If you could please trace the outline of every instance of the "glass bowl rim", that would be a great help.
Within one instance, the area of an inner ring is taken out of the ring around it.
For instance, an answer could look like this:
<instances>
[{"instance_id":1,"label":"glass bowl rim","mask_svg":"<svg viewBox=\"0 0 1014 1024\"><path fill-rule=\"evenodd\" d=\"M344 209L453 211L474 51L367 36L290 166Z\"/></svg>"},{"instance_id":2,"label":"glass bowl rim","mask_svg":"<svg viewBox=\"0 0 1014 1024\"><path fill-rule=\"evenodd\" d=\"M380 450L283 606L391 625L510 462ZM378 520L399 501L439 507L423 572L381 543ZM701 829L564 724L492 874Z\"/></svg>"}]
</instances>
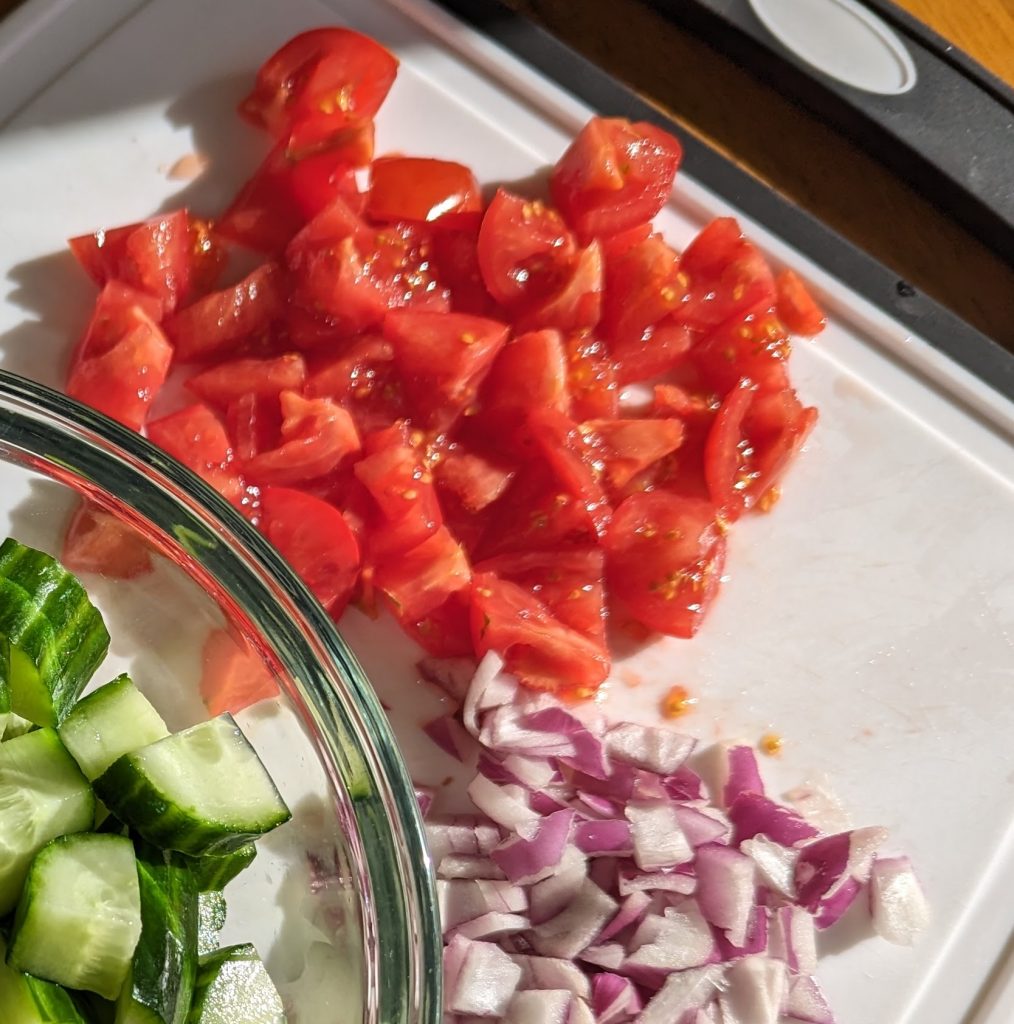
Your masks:
<instances>
[{"instance_id":1,"label":"glass bowl rim","mask_svg":"<svg viewBox=\"0 0 1014 1024\"><path fill-rule=\"evenodd\" d=\"M374 920L363 924L372 934L375 952L366 954L366 1019L386 1023L438 1024L442 1014L442 936L431 863L415 789L386 715L367 677L336 626L288 564L245 518L197 475L137 433L69 397L22 376L0 369L0 441L58 467L63 461L56 452L36 450L38 438L58 436L77 449L101 453L89 462L114 475L124 473L135 478L126 497L100 480L97 485L128 504L185 550L206 571L218 575L206 562L226 557L219 571L231 582L222 586L230 590L237 579L223 567L238 571L248 591L247 601L266 614L250 616L277 643L302 650L310 644L311 657L300 659L297 686L314 716L330 725L322 737L349 799L367 869L372 898L363 902ZM190 528L170 529L152 510L156 505L169 506L208 530L208 539ZM354 707L343 703L330 673L339 678ZM350 736L357 750L342 747L336 732ZM21 433L12 441L11 430L20 423ZM23 433L34 422L37 433Z\"/></svg>"}]
</instances>

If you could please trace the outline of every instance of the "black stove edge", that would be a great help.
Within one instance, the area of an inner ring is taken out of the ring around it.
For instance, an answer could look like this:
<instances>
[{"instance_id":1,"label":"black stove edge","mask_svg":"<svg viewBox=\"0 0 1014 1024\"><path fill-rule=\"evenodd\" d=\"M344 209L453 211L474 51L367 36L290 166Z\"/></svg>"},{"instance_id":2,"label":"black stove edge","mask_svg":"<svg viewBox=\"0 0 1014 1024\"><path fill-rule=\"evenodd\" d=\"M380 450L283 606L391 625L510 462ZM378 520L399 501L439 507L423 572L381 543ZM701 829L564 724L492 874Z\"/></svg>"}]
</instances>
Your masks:
<instances>
[{"instance_id":1,"label":"black stove edge","mask_svg":"<svg viewBox=\"0 0 1014 1024\"><path fill-rule=\"evenodd\" d=\"M494 0L434 0L437 4L504 47L549 79L603 114L648 121L676 131L684 148L684 169L695 179L824 268L849 287L1010 400L1014 401L1014 355L934 300L916 290L891 270L810 214L784 198L653 107L613 77L531 21Z\"/></svg>"}]
</instances>

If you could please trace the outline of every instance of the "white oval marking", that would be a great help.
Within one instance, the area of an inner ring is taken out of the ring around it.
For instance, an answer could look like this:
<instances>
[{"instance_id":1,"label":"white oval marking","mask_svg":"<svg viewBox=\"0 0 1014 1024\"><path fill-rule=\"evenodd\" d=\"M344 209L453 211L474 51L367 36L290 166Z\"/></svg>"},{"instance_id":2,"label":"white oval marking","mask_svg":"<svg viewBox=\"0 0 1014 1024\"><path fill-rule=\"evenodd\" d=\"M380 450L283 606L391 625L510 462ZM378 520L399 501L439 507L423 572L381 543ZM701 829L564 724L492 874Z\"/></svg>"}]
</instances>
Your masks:
<instances>
[{"instance_id":1,"label":"white oval marking","mask_svg":"<svg viewBox=\"0 0 1014 1024\"><path fill-rule=\"evenodd\" d=\"M898 35L878 17L855 0L748 0L755 14L769 31L801 59L839 81L865 91L885 95L905 93L915 85L917 74L911 55Z\"/></svg>"}]
</instances>

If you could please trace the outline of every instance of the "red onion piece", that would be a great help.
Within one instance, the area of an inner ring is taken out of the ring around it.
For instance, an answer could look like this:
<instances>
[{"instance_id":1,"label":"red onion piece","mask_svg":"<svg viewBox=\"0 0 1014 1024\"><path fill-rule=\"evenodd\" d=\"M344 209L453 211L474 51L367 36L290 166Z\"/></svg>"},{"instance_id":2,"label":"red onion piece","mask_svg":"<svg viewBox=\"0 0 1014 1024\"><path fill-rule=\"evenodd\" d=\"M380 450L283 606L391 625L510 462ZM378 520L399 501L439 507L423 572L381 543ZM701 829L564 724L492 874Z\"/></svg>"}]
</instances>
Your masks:
<instances>
[{"instance_id":1,"label":"red onion piece","mask_svg":"<svg viewBox=\"0 0 1014 1024\"><path fill-rule=\"evenodd\" d=\"M503 659L491 650L480 661L467 691L462 709L463 724L470 734L477 738L479 733L478 716L482 711L511 703L519 691L519 685L515 679L503 673Z\"/></svg>"},{"instance_id":2,"label":"red onion piece","mask_svg":"<svg viewBox=\"0 0 1014 1024\"><path fill-rule=\"evenodd\" d=\"M438 880L436 884L437 896L441 918L445 931L449 931L488 912L516 914L524 913L528 908L528 894L524 889L504 881L492 880Z\"/></svg>"},{"instance_id":3,"label":"red onion piece","mask_svg":"<svg viewBox=\"0 0 1014 1024\"><path fill-rule=\"evenodd\" d=\"M557 873L534 884L530 890L530 917L534 925L539 925L562 913L578 896L588 876L588 861L575 847L567 847Z\"/></svg>"},{"instance_id":4,"label":"red onion piece","mask_svg":"<svg viewBox=\"0 0 1014 1024\"><path fill-rule=\"evenodd\" d=\"M614 915L618 907L617 902L590 880L586 880L570 905L553 918L532 928L532 942L535 950L544 955L567 958L573 958L593 941L596 935Z\"/></svg>"},{"instance_id":5,"label":"red onion piece","mask_svg":"<svg viewBox=\"0 0 1014 1024\"><path fill-rule=\"evenodd\" d=\"M440 879L501 879L505 877L499 867L488 857L465 854L449 854L441 859L437 866L437 874Z\"/></svg>"},{"instance_id":6,"label":"red onion piece","mask_svg":"<svg viewBox=\"0 0 1014 1024\"><path fill-rule=\"evenodd\" d=\"M569 1024L571 1007L574 997L570 991L562 990L544 990L538 991L517 991L508 1006L505 1021L509 1024Z\"/></svg>"},{"instance_id":7,"label":"red onion piece","mask_svg":"<svg viewBox=\"0 0 1014 1024\"><path fill-rule=\"evenodd\" d=\"M533 955L519 955L513 955L513 960L522 968L522 974L518 989L564 989L585 1000L591 998L591 987L588 977L574 962L565 959Z\"/></svg>"},{"instance_id":8,"label":"red onion piece","mask_svg":"<svg viewBox=\"0 0 1014 1024\"><path fill-rule=\"evenodd\" d=\"M834 1024L834 1016L826 999L815 979L807 975L797 975L790 980L788 994L783 1007L783 1016L786 1020L803 1024Z\"/></svg>"},{"instance_id":9,"label":"red onion piece","mask_svg":"<svg viewBox=\"0 0 1014 1024\"><path fill-rule=\"evenodd\" d=\"M769 953L784 962L793 973L812 974L816 971L817 963L816 937L814 920L806 910L797 906L784 906L773 911L769 935Z\"/></svg>"},{"instance_id":10,"label":"red onion piece","mask_svg":"<svg viewBox=\"0 0 1014 1024\"><path fill-rule=\"evenodd\" d=\"M476 662L470 658L442 658L426 657L417 662L417 669L421 678L446 694L458 705L463 701L476 673Z\"/></svg>"},{"instance_id":11,"label":"red onion piece","mask_svg":"<svg viewBox=\"0 0 1014 1024\"><path fill-rule=\"evenodd\" d=\"M609 729L604 736L605 750L614 761L618 761L665 776L672 775L681 768L696 746L696 740L668 729L621 722Z\"/></svg>"},{"instance_id":12,"label":"red onion piece","mask_svg":"<svg viewBox=\"0 0 1014 1024\"><path fill-rule=\"evenodd\" d=\"M630 968L651 968L669 972L705 965L715 960L717 951L711 930L693 899L687 899L676 908L667 908L663 915L647 915L631 939L632 952L624 964L624 973L630 973Z\"/></svg>"},{"instance_id":13,"label":"red onion piece","mask_svg":"<svg viewBox=\"0 0 1014 1024\"><path fill-rule=\"evenodd\" d=\"M499 786L480 774L475 777L469 785L467 791L476 807L496 824L510 831L519 831L527 835L532 834L538 827L540 816L530 805L527 791L517 786Z\"/></svg>"},{"instance_id":14,"label":"red onion piece","mask_svg":"<svg viewBox=\"0 0 1014 1024\"><path fill-rule=\"evenodd\" d=\"M588 728L572 714L557 706L542 709L527 716L524 723L530 728L564 737L572 744L573 753L558 755L561 761L576 770L597 779L606 779L609 773L602 742L590 732Z\"/></svg>"},{"instance_id":15,"label":"red onion piece","mask_svg":"<svg viewBox=\"0 0 1014 1024\"><path fill-rule=\"evenodd\" d=\"M696 901L705 919L723 931L732 946L743 947L755 907L756 871L753 860L736 849L718 844L709 844L698 848L694 865L697 877Z\"/></svg>"},{"instance_id":16,"label":"red onion piece","mask_svg":"<svg viewBox=\"0 0 1014 1024\"><path fill-rule=\"evenodd\" d=\"M628 856L632 854L633 848L630 824L626 821L614 820L594 820L580 823L575 829L574 842L579 849L589 856L611 855L616 856Z\"/></svg>"},{"instance_id":17,"label":"red onion piece","mask_svg":"<svg viewBox=\"0 0 1014 1024\"><path fill-rule=\"evenodd\" d=\"M453 934L460 935L469 939L492 939L514 934L527 930L531 926L527 916L500 912L490 912L465 922L453 930Z\"/></svg>"},{"instance_id":18,"label":"red onion piece","mask_svg":"<svg viewBox=\"0 0 1014 1024\"><path fill-rule=\"evenodd\" d=\"M775 842L761 834L740 844L740 850L751 858L755 863L760 881L770 890L789 900L795 899L795 866L798 859L798 851Z\"/></svg>"},{"instance_id":19,"label":"red onion piece","mask_svg":"<svg viewBox=\"0 0 1014 1024\"><path fill-rule=\"evenodd\" d=\"M797 902L815 915L818 927L826 927L838 920L856 896L861 885L868 881L875 853L888 835L884 828L864 828L817 839L803 847L796 865L794 878L798 893Z\"/></svg>"},{"instance_id":20,"label":"red onion piece","mask_svg":"<svg viewBox=\"0 0 1014 1024\"><path fill-rule=\"evenodd\" d=\"M870 881L870 904L874 926L877 933L890 942L900 945L912 945L920 933L928 926L930 918L929 906L908 857L878 858L873 862Z\"/></svg>"},{"instance_id":21,"label":"red onion piece","mask_svg":"<svg viewBox=\"0 0 1014 1024\"><path fill-rule=\"evenodd\" d=\"M492 943L475 941L455 935L445 949L445 1006L451 1013L498 1018L504 1016L521 976L521 970L502 949ZM448 966L449 957L453 964Z\"/></svg>"},{"instance_id":22,"label":"red onion piece","mask_svg":"<svg viewBox=\"0 0 1014 1024\"><path fill-rule=\"evenodd\" d=\"M736 961L725 970L725 986L719 997L723 1024L777 1024L781 1008L786 995L787 979L784 965L778 961L759 956L751 956Z\"/></svg>"},{"instance_id":23,"label":"red onion piece","mask_svg":"<svg viewBox=\"0 0 1014 1024\"><path fill-rule=\"evenodd\" d=\"M643 1007L643 1002L631 979L609 972L601 972L592 978L592 1006L598 1024L617 1024L637 1015Z\"/></svg>"},{"instance_id":24,"label":"red onion piece","mask_svg":"<svg viewBox=\"0 0 1014 1024\"><path fill-rule=\"evenodd\" d=\"M694 893L697 887L697 882L693 874L682 870L649 872L640 871L632 866L621 868L619 872L618 895L625 896L641 891L663 891L686 895Z\"/></svg>"},{"instance_id":25,"label":"red onion piece","mask_svg":"<svg viewBox=\"0 0 1014 1024\"><path fill-rule=\"evenodd\" d=\"M686 839L680 826L675 804L670 800L650 801L638 801L627 803L625 814L630 823L634 849L634 859L640 869L647 871L664 867L671 867L688 862L693 858L693 851Z\"/></svg>"},{"instance_id":26,"label":"red onion piece","mask_svg":"<svg viewBox=\"0 0 1014 1024\"><path fill-rule=\"evenodd\" d=\"M732 835L732 827L727 817L720 810L683 803L676 806L676 818L687 840L694 848L709 843L728 843Z\"/></svg>"},{"instance_id":27,"label":"red onion piece","mask_svg":"<svg viewBox=\"0 0 1014 1024\"><path fill-rule=\"evenodd\" d=\"M692 969L677 970L670 974L661 988L650 1000L637 1020L637 1024L682 1024L687 1014L703 1009L715 997L723 975L723 969L716 965Z\"/></svg>"},{"instance_id":28,"label":"red onion piece","mask_svg":"<svg viewBox=\"0 0 1014 1024\"><path fill-rule=\"evenodd\" d=\"M772 840L785 846L795 846L818 835L818 830L807 822L796 812L756 792L741 792L729 806L728 815L735 829L733 841L737 845L762 833Z\"/></svg>"},{"instance_id":29,"label":"red onion piece","mask_svg":"<svg viewBox=\"0 0 1014 1024\"><path fill-rule=\"evenodd\" d=\"M624 900L616 914L599 934L596 940L600 943L606 942L625 929L639 922L652 902L651 898L645 891L631 892Z\"/></svg>"},{"instance_id":30,"label":"red onion piece","mask_svg":"<svg viewBox=\"0 0 1014 1024\"><path fill-rule=\"evenodd\" d=\"M579 955L581 960L594 965L614 971L620 969L627 957L626 949L620 942L610 942L586 947Z\"/></svg>"},{"instance_id":31,"label":"red onion piece","mask_svg":"<svg viewBox=\"0 0 1014 1024\"><path fill-rule=\"evenodd\" d=\"M461 724L452 715L444 714L422 725L422 730L438 746L446 753L462 763L475 743Z\"/></svg>"},{"instance_id":32,"label":"red onion piece","mask_svg":"<svg viewBox=\"0 0 1014 1024\"><path fill-rule=\"evenodd\" d=\"M574 810L561 810L544 817L530 840L520 835L506 841L492 851L491 858L512 882L526 884L537 882L551 874L560 864L567 846L575 816Z\"/></svg>"}]
</instances>

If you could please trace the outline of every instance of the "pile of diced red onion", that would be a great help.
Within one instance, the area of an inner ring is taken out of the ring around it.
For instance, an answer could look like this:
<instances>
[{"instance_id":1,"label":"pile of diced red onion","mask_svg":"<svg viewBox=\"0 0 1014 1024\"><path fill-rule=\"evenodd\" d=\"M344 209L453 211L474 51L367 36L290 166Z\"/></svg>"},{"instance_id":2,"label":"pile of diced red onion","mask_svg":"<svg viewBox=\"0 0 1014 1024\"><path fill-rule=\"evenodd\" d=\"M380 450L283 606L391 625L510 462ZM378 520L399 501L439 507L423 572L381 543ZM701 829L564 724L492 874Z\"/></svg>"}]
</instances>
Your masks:
<instances>
[{"instance_id":1,"label":"pile of diced red onion","mask_svg":"<svg viewBox=\"0 0 1014 1024\"><path fill-rule=\"evenodd\" d=\"M833 925L858 898L866 899L876 931L891 942L909 945L928 920L928 907L908 858L881 856L886 830L866 827L827 835L797 810L766 795L753 749L744 745L718 745L693 757L696 741L669 728L622 723L608 728L593 720L594 709L564 707L551 695L526 691L502 671L501 660L491 652L471 678L457 664L424 662L423 674L459 702L458 710L428 723L425 730L443 749L463 760L477 755L478 771L468 790L478 814L426 821L444 930L445 1023L470 1024L496 1019L516 1024L736 1024L830 1024L834 1016L816 980L816 931Z\"/></svg>"}]
</instances>

